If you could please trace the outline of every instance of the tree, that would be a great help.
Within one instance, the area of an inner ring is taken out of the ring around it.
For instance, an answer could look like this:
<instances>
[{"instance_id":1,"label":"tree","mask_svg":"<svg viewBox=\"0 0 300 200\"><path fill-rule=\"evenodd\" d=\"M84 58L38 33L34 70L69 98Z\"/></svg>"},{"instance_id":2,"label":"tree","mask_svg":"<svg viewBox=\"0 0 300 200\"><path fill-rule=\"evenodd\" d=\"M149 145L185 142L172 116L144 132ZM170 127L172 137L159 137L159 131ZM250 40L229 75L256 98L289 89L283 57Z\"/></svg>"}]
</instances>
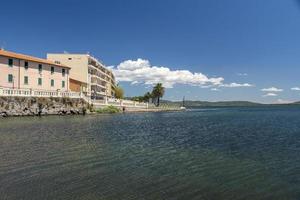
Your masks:
<instances>
[{"instance_id":1,"label":"tree","mask_svg":"<svg viewBox=\"0 0 300 200\"><path fill-rule=\"evenodd\" d=\"M152 91L152 96L157 99L157 104L155 105L159 106L160 104L160 98L162 98L165 92L165 89L162 85L162 83L157 83L154 87Z\"/></svg>"},{"instance_id":2,"label":"tree","mask_svg":"<svg viewBox=\"0 0 300 200\"><path fill-rule=\"evenodd\" d=\"M116 85L115 92L115 98L119 99L123 99L124 95L124 92L122 88L118 85L117 87Z\"/></svg>"},{"instance_id":3,"label":"tree","mask_svg":"<svg viewBox=\"0 0 300 200\"><path fill-rule=\"evenodd\" d=\"M134 101L142 102L143 100L143 96L134 96L136 97L132 97L131 100Z\"/></svg>"},{"instance_id":4,"label":"tree","mask_svg":"<svg viewBox=\"0 0 300 200\"><path fill-rule=\"evenodd\" d=\"M152 94L149 92L148 92L144 94L143 98L144 102L149 102L150 98L152 98Z\"/></svg>"}]
</instances>

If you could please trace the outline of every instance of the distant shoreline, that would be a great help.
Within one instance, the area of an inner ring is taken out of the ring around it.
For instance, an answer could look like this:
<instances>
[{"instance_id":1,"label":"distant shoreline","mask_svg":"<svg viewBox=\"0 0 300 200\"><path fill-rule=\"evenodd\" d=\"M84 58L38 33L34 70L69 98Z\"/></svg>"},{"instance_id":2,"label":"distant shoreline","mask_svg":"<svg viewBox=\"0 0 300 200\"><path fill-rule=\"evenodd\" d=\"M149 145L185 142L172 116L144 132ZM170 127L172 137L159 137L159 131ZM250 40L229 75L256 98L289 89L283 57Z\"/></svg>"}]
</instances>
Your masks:
<instances>
[{"instance_id":1,"label":"distant shoreline","mask_svg":"<svg viewBox=\"0 0 300 200\"><path fill-rule=\"evenodd\" d=\"M300 102L296 102L287 104L266 104L253 102L245 101L221 101L217 102L199 101L185 101L184 104L186 108L199 108L218 107L252 107L271 106L291 106L300 105ZM177 107L181 106L183 102L179 101L170 101L164 100L163 102L162 100L162 104L168 106Z\"/></svg>"}]
</instances>

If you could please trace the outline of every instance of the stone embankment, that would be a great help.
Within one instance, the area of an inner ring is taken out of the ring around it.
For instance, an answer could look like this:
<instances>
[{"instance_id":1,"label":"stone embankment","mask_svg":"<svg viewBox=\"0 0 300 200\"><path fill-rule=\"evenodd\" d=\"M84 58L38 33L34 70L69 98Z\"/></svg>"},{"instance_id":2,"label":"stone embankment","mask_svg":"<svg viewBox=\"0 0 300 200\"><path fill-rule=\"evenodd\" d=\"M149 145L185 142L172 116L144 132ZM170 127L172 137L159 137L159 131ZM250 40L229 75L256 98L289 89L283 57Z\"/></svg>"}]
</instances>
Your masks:
<instances>
[{"instance_id":1,"label":"stone embankment","mask_svg":"<svg viewBox=\"0 0 300 200\"><path fill-rule=\"evenodd\" d=\"M0 97L0 116L4 117L11 116L24 116L57 115L66 115L85 114L88 109L89 109L89 105L82 99L70 98L48 97L50 98L38 97Z\"/></svg>"}]
</instances>

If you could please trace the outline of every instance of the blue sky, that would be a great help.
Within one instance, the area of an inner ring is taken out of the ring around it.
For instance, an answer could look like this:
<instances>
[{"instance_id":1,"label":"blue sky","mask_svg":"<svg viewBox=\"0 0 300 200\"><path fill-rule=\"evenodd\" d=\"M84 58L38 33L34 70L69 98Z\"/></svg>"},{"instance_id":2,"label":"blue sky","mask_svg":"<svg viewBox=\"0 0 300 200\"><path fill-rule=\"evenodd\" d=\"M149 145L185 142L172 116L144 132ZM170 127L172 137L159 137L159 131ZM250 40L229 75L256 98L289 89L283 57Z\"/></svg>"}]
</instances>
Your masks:
<instances>
[{"instance_id":1,"label":"blue sky","mask_svg":"<svg viewBox=\"0 0 300 200\"><path fill-rule=\"evenodd\" d=\"M45 57L47 52L61 52L84 53L89 52L103 61L106 65L114 67L128 96L140 95L149 90L153 81L161 80L168 85L164 99L177 100L184 96L188 99L216 101L223 100L247 100L261 102L283 102L300 100L300 3L295 0L189 0L182 1L170 0L153 0L149 1L133 0L105 0L93 1L89 0L81 1L76 0L26 1L16 1L12 0L1 2L1 18L0 45L9 50L41 57Z\"/></svg>"}]
</instances>

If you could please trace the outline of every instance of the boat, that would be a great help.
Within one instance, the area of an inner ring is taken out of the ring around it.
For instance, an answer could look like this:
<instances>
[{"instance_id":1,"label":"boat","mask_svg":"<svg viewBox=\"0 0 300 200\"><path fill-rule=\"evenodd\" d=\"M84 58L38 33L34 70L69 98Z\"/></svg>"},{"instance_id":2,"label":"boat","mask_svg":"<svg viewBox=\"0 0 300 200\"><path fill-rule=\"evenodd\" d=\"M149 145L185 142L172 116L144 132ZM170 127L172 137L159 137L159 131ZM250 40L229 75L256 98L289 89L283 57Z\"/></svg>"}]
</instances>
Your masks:
<instances>
[{"instance_id":1,"label":"boat","mask_svg":"<svg viewBox=\"0 0 300 200\"><path fill-rule=\"evenodd\" d=\"M185 96L183 97L182 106L181 105L180 110L186 110L185 103Z\"/></svg>"}]
</instances>

